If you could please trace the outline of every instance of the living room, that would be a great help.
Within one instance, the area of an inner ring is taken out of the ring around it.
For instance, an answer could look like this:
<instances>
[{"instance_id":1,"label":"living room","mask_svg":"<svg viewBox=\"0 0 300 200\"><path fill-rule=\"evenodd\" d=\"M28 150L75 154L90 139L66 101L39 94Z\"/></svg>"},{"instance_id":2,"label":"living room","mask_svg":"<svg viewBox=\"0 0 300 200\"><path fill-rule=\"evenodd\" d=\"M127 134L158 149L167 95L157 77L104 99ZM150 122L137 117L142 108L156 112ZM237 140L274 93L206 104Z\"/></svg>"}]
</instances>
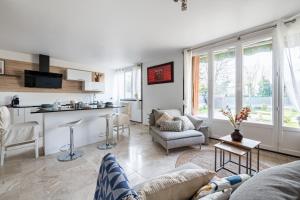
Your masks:
<instances>
[{"instance_id":1,"label":"living room","mask_svg":"<svg viewBox=\"0 0 300 200\"><path fill-rule=\"evenodd\" d=\"M61 1L5 0L0 2L0 161L0 199L93 199L97 200L120 199L152 199L177 200L194 199L300 199L300 192L300 1L264 0L244 1L230 0L225 2L192 0L146 1Z\"/></svg>"}]
</instances>

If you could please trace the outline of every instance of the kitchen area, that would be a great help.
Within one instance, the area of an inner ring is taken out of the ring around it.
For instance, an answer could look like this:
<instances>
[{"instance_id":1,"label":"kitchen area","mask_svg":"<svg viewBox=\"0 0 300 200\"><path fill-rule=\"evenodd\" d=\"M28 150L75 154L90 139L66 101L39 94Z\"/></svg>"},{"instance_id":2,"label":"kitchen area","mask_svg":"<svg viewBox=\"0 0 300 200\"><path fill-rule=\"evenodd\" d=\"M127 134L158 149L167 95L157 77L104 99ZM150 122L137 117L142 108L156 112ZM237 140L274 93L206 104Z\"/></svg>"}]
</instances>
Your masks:
<instances>
[{"instance_id":1,"label":"kitchen area","mask_svg":"<svg viewBox=\"0 0 300 200\"><path fill-rule=\"evenodd\" d=\"M44 150L39 152L40 155L48 155L66 150L70 145L70 131L67 123L81 121L74 129L73 142L77 148L78 147L102 141L104 141L108 129L111 135L112 128L112 124L107 122L107 116L111 116L119 111L121 107L112 103L112 98L106 94L106 81L103 73L99 72L85 71L76 69L51 66L49 65L50 56L39 55L39 64L12 60L5 60L5 73L0 76L0 106L6 106L10 114L10 125L26 123L34 121L38 123L39 127L39 147Z\"/></svg>"}]
</instances>

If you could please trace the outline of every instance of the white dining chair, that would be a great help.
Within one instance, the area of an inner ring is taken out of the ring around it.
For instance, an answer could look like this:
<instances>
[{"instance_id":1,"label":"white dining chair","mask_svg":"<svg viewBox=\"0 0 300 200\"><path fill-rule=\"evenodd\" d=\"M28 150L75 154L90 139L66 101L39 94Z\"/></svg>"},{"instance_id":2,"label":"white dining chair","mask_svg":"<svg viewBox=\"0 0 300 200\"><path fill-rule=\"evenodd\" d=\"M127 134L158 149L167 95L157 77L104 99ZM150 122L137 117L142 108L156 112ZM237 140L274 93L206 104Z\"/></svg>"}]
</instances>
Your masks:
<instances>
[{"instance_id":1,"label":"white dining chair","mask_svg":"<svg viewBox=\"0 0 300 200\"><path fill-rule=\"evenodd\" d=\"M131 112L131 108L130 103L124 103L126 102L122 103L121 104L122 108L119 109L118 113L116 113L114 118L113 121L113 130L116 131L117 135L117 139L119 140L119 134L121 130L123 134L126 128L128 130L128 134L130 137L130 126Z\"/></svg>"},{"instance_id":2,"label":"white dining chair","mask_svg":"<svg viewBox=\"0 0 300 200\"><path fill-rule=\"evenodd\" d=\"M30 143L34 143L35 145L35 158L38 158L39 154L39 136L40 128L38 123L36 122L27 122L23 123L11 124L10 119L10 113L7 107L5 106L1 106L0 109L0 148L0 154L1 158L0 165L3 166L4 162L5 155L7 151L8 148L12 147L26 144Z\"/></svg>"}]
</instances>

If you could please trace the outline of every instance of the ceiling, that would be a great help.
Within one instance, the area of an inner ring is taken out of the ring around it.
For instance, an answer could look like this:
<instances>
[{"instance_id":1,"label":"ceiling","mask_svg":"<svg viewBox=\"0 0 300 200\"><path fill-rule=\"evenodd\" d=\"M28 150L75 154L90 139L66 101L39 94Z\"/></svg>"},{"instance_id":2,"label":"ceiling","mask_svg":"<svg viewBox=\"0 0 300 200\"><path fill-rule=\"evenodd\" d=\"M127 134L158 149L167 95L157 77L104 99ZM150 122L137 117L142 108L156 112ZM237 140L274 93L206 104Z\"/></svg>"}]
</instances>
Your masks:
<instances>
[{"instance_id":1,"label":"ceiling","mask_svg":"<svg viewBox=\"0 0 300 200\"><path fill-rule=\"evenodd\" d=\"M252 27L263 24L300 11L300 0L189 0L187 12L181 12L180 5L171 0L52 0L0 0L0 49L36 54L40 53L47 54L55 58L87 65L103 67L116 68L127 66L137 62L145 61L164 56L183 48L191 46Z\"/></svg>"}]
</instances>

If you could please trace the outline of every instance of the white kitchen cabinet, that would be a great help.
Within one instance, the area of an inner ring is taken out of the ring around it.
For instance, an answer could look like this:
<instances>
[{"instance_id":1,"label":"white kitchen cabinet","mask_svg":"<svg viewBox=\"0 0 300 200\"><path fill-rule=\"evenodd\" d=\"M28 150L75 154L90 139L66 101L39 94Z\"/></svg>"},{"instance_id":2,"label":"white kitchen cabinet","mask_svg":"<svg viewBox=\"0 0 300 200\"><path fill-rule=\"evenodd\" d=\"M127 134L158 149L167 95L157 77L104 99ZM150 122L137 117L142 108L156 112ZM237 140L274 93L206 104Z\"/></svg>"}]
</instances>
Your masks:
<instances>
[{"instance_id":1,"label":"white kitchen cabinet","mask_svg":"<svg viewBox=\"0 0 300 200\"><path fill-rule=\"evenodd\" d=\"M105 84L102 82L89 82L85 81L84 83L83 81L83 90L86 91L104 92L105 90Z\"/></svg>"},{"instance_id":2,"label":"white kitchen cabinet","mask_svg":"<svg viewBox=\"0 0 300 200\"><path fill-rule=\"evenodd\" d=\"M11 123L13 124L20 123L24 123L25 121L25 109L23 108L10 108L11 116Z\"/></svg>"},{"instance_id":3,"label":"white kitchen cabinet","mask_svg":"<svg viewBox=\"0 0 300 200\"><path fill-rule=\"evenodd\" d=\"M92 80L92 72L86 71L77 70L73 69L67 69L67 80L80 81L88 81L88 82Z\"/></svg>"}]
</instances>

